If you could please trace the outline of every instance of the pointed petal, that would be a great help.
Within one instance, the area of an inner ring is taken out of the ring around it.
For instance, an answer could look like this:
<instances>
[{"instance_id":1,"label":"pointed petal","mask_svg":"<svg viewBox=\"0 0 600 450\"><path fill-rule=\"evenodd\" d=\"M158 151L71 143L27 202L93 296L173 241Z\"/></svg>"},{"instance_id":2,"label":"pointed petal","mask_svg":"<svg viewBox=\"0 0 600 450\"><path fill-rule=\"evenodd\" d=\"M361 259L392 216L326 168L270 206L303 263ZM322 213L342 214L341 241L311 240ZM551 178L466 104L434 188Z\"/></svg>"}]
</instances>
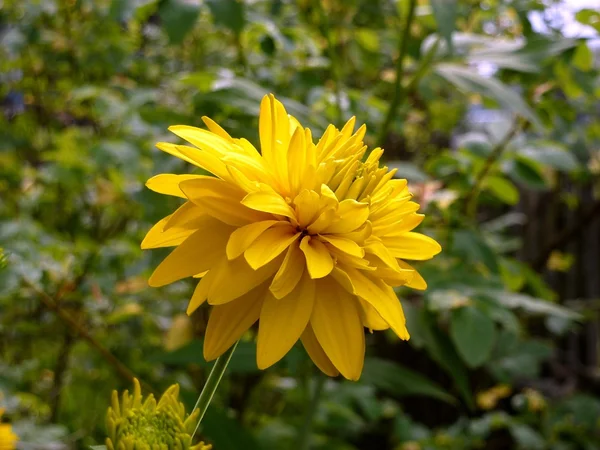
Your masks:
<instances>
[{"instance_id":1,"label":"pointed petal","mask_svg":"<svg viewBox=\"0 0 600 450\"><path fill-rule=\"evenodd\" d=\"M305 228L314 220L319 212L320 206L319 201L320 197L318 193L314 191L305 189L300 192L294 199L294 202L296 217L300 227Z\"/></svg>"},{"instance_id":2,"label":"pointed petal","mask_svg":"<svg viewBox=\"0 0 600 450\"><path fill-rule=\"evenodd\" d=\"M217 305L227 303L243 295L274 275L280 265L281 259L276 259L255 270L251 268L243 257L231 260L224 256L211 270L206 276L210 281L210 286L208 294L208 302L212 305Z\"/></svg>"},{"instance_id":3,"label":"pointed petal","mask_svg":"<svg viewBox=\"0 0 600 450\"><path fill-rule=\"evenodd\" d=\"M292 347L300 337L307 325L312 312L315 295L315 281L304 275L294 290L284 298L278 299L268 294L263 304L260 316L257 349L257 364L260 369L265 369L280 360Z\"/></svg>"},{"instance_id":4,"label":"pointed petal","mask_svg":"<svg viewBox=\"0 0 600 450\"><path fill-rule=\"evenodd\" d=\"M372 305L364 300L359 298L360 301L361 319L364 326L365 327L371 330L385 330L390 328L389 324L385 321Z\"/></svg>"},{"instance_id":5,"label":"pointed petal","mask_svg":"<svg viewBox=\"0 0 600 450\"><path fill-rule=\"evenodd\" d=\"M306 264L308 272L313 279L326 277L333 270L334 264L330 253L324 244L318 238L311 238L311 236L305 236L300 243L300 248L304 254L306 259Z\"/></svg>"},{"instance_id":6,"label":"pointed petal","mask_svg":"<svg viewBox=\"0 0 600 450\"><path fill-rule=\"evenodd\" d=\"M361 271L352 268L344 267L344 271L348 274L352 282L355 294L372 305L382 318L387 322L398 337L404 340L409 340L409 335L406 326L406 320L400 302L392 288L380 280L373 280Z\"/></svg>"},{"instance_id":7,"label":"pointed petal","mask_svg":"<svg viewBox=\"0 0 600 450\"><path fill-rule=\"evenodd\" d=\"M236 300L223 305L214 306L211 312L208 323L204 343L204 358L208 361L214 360L221 355L228 349L258 320L264 297L267 289L267 285L261 285Z\"/></svg>"},{"instance_id":8,"label":"pointed petal","mask_svg":"<svg viewBox=\"0 0 600 450\"><path fill-rule=\"evenodd\" d=\"M320 238L324 241L330 244L336 248L341 251L360 258L364 256L365 252L356 242L350 239L334 235L320 235Z\"/></svg>"},{"instance_id":9,"label":"pointed petal","mask_svg":"<svg viewBox=\"0 0 600 450\"><path fill-rule=\"evenodd\" d=\"M402 269L414 271L414 274L410 281L405 284L407 287L418 290L427 290L427 284L425 280L414 267L407 263L401 260L397 260L399 265Z\"/></svg>"},{"instance_id":10,"label":"pointed petal","mask_svg":"<svg viewBox=\"0 0 600 450\"><path fill-rule=\"evenodd\" d=\"M163 151L179 158L200 168L204 169L220 178L227 178L227 172L225 164L216 156L204 151L192 147L163 142L159 142L155 146Z\"/></svg>"},{"instance_id":11,"label":"pointed petal","mask_svg":"<svg viewBox=\"0 0 600 450\"><path fill-rule=\"evenodd\" d=\"M275 220L269 220L249 224L235 230L231 235L227 244L226 251L229 259L234 259L243 254L254 241L265 231L277 223L279 222Z\"/></svg>"},{"instance_id":12,"label":"pointed petal","mask_svg":"<svg viewBox=\"0 0 600 450\"><path fill-rule=\"evenodd\" d=\"M186 240L189 236L195 232L195 228L172 228L167 231L164 231L166 223L171 219L172 215L169 215L158 222L149 230L141 244L141 248L144 249L158 248L162 247L177 246Z\"/></svg>"},{"instance_id":13,"label":"pointed petal","mask_svg":"<svg viewBox=\"0 0 600 450\"><path fill-rule=\"evenodd\" d=\"M279 255L290 246L293 242L299 238L300 234L292 226L276 226L265 231L256 239L244 253L244 256L251 267L255 269L261 267L269 262Z\"/></svg>"},{"instance_id":14,"label":"pointed petal","mask_svg":"<svg viewBox=\"0 0 600 450\"><path fill-rule=\"evenodd\" d=\"M188 228L195 229L198 222L203 220L202 218L207 215L202 208L190 201L187 201L176 210L166 224L163 231L167 231L174 227L177 228Z\"/></svg>"},{"instance_id":15,"label":"pointed petal","mask_svg":"<svg viewBox=\"0 0 600 450\"><path fill-rule=\"evenodd\" d=\"M441 246L435 240L428 236L418 233L412 232L408 232L397 236L391 237L385 236L381 238L384 245L390 250L394 257L411 260L425 260L430 259L435 255L441 252Z\"/></svg>"},{"instance_id":16,"label":"pointed petal","mask_svg":"<svg viewBox=\"0 0 600 450\"><path fill-rule=\"evenodd\" d=\"M234 229L209 216L204 216L203 223L198 226L197 230L167 256L155 270L149 280L149 285L155 287L166 285L183 278L195 275L211 268L225 252L226 242Z\"/></svg>"},{"instance_id":17,"label":"pointed petal","mask_svg":"<svg viewBox=\"0 0 600 450\"><path fill-rule=\"evenodd\" d=\"M303 253L299 248L298 241L294 241L289 247L286 255L270 286L270 290L274 297L280 299L286 296L294 289L304 273L305 263L305 259Z\"/></svg>"},{"instance_id":18,"label":"pointed petal","mask_svg":"<svg viewBox=\"0 0 600 450\"><path fill-rule=\"evenodd\" d=\"M207 116L203 116L201 119L210 131L215 134L227 140L228 141L233 142L233 138L219 125Z\"/></svg>"},{"instance_id":19,"label":"pointed petal","mask_svg":"<svg viewBox=\"0 0 600 450\"><path fill-rule=\"evenodd\" d=\"M187 308L186 313L188 315L190 315L207 300L208 296L208 289L210 286L209 278L208 280L205 275L198 283L194 291Z\"/></svg>"},{"instance_id":20,"label":"pointed petal","mask_svg":"<svg viewBox=\"0 0 600 450\"><path fill-rule=\"evenodd\" d=\"M204 177L199 179L183 181L180 185L181 189L189 199L197 205L201 207L209 214L227 224L234 226L242 226L252 222L256 222L271 218L266 214L261 213L248 208L240 203L246 193L235 185L213 177Z\"/></svg>"},{"instance_id":21,"label":"pointed petal","mask_svg":"<svg viewBox=\"0 0 600 450\"><path fill-rule=\"evenodd\" d=\"M312 327L309 322L301 337L302 344L312 360L319 369L328 376L334 377L340 374L339 372L325 353L321 345L315 335Z\"/></svg>"},{"instance_id":22,"label":"pointed petal","mask_svg":"<svg viewBox=\"0 0 600 450\"><path fill-rule=\"evenodd\" d=\"M340 202L337 212L338 217L325 231L329 234L348 233L357 229L365 223L369 216L369 205L366 203L361 203L351 199L347 199Z\"/></svg>"},{"instance_id":23,"label":"pointed petal","mask_svg":"<svg viewBox=\"0 0 600 450\"><path fill-rule=\"evenodd\" d=\"M186 175L164 174L159 174L149 179L146 183L146 187L155 192L167 195L175 196L183 198L187 198L185 196L179 187L179 183L185 180L193 179L200 177L197 175Z\"/></svg>"},{"instance_id":24,"label":"pointed petal","mask_svg":"<svg viewBox=\"0 0 600 450\"><path fill-rule=\"evenodd\" d=\"M271 190L260 190L262 191L253 192L245 196L241 202L242 204L251 209L265 213L275 214L295 219L295 213L293 209L285 200L281 195Z\"/></svg>"},{"instance_id":25,"label":"pointed petal","mask_svg":"<svg viewBox=\"0 0 600 450\"><path fill-rule=\"evenodd\" d=\"M332 278L328 277L317 282L317 294L311 318L311 324L318 340L328 357L345 378L352 380L358 380L360 376L364 362L365 342L364 331L356 298L340 287Z\"/></svg>"}]
</instances>

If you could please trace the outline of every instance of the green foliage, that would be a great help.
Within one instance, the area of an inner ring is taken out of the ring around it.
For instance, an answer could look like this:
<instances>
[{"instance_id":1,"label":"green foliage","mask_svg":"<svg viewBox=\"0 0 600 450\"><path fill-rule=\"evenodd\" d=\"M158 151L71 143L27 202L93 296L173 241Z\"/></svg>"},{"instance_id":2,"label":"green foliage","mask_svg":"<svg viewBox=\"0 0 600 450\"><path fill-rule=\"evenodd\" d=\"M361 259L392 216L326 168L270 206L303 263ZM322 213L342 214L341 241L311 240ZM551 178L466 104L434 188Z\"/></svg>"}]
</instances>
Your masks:
<instances>
[{"instance_id":1,"label":"green foliage","mask_svg":"<svg viewBox=\"0 0 600 450\"><path fill-rule=\"evenodd\" d=\"M598 195L600 128L594 117L600 92L597 49L584 39L565 38L548 23L548 34L534 31L528 12L544 12L547 1L418 1L412 23L406 24L412 0L191 1L183 0L4 0L0 5L0 403L24 447L84 448L104 442L104 416L113 389L130 388L132 373L158 392L177 382L189 412L211 366L201 356L207 309L188 317L183 314L193 286L187 280L162 289L148 289L146 279L165 252L142 253L138 245L151 225L177 207L177 201L149 192L143 183L157 172L189 173L196 169L155 149L155 142L171 138L166 127L176 124L200 125L203 114L222 124L230 134L257 143L257 113L261 96L271 91L318 137L329 122L339 125L352 115L368 126L367 144L384 146L386 164L408 180L427 217L421 229L439 239L444 252L434 260L418 264L429 286L423 293L399 289L412 339L406 344L385 333L368 334L364 373L359 383L326 380L308 432L311 449L346 450L369 448L415 450L502 448L529 449L599 449L600 402L585 382L576 390L562 387L563 373L554 373L566 333L575 333L592 314L585 303L574 312L566 292L554 291L545 275L546 262L520 234L520 227L538 213L526 207L532 194L556 195L564 212L587 200L576 195L581 185ZM257 370L251 332L237 348L226 377L203 422L200 434L218 450L295 450L315 386L319 384L307 355L299 345L269 371ZM574 15L579 22L599 31L599 12L585 8ZM402 73L396 73L399 36L409 30ZM577 280L585 278L584 262L576 260ZM388 108L397 94L398 110L390 116Z\"/></svg>"}]
</instances>

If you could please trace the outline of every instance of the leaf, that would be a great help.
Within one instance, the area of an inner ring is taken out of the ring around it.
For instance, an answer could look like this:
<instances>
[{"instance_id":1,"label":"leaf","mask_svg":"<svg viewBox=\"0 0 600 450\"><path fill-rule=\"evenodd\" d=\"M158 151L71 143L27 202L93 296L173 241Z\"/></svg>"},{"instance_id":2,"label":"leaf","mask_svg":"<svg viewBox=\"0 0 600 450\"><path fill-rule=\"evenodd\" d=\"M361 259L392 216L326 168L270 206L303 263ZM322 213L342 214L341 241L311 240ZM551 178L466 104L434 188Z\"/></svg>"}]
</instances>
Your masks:
<instances>
[{"instance_id":1,"label":"leaf","mask_svg":"<svg viewBox=\"0 0 600 450\"><path fill-rule=\"evenodd\" d=\"M532 122L538 128L542 130L545 128L533 110L532 110L518 93L495 78L487 78L479 74L471 68L451 63L439 63L435 68L437 73L451 83L460 89L468 93L475 92L495 100L504 108L520 115Z\"/></svg>"},{"instance_id":2,"label":"leaf","mask_svg":"<svg viewBox=\"0 0 600 450\"><path fill-rule=\"evenodd\" d=\"M546 189L546 182L544 178L533 161L525 158L518 158L506 162L503 168L504 172L511 176L514 180L523 184L530 188L537 190L542 190Z\"/></svg>"},{"instance_id":3,"label":"leaf","mask_svg":"<svg viewBox=\"0 0 600 450\"><path fill-rule=\"evenodd\" d=\"M575 16L576 20L585 25L591 26L600 32L600 11L591 9L583 9L578 11Z\"/></svg>"},{"instance_id":4,"label":"leaf","mask_svg":"<svg viewBox=\"0 0 600 450\"><path fill-rule=\"evenodd\" d=\"M520 448L531 450L542 450L547 448L543 437L530 426L523 424L515 424L510 427L510 432Z\"/></svg>"},{"instance_id":5,"label":"leaf","mask_svg":"<svg viewBox=\"0 0 600 450\"><path fill-rule=\"evenodd\" d=\"M537 162L551 167L557 170L568 172L575 170L579 168L579 163L572 153L558 144L545 142L540 142L531 146L527 146L519 151L519 154Z\"/></svg>"},{"instance_id":6,"label":"leaf","mask_svg":"<svg viewBox=\"0 0 600 450\"><path fill-rule=\"evenodd\" d=\"M450 326L450 335L459 353L468 366L472 368L479 367L489 359L493 348L496 336L496 331L494 323L492 319L475 307L468 306L452 311Z\"/></svg>"},{"instance_id":7,"label":"leaf","mask_svg":"<svg viewBox=\"0 0 600 450\"><path fill-rule=\"evenodd\" d=\"M485 188L491 192L498 199L506 204L513 205L517 204L519 200L519 191L510 180L500 176L488 176L485 181Z\"/></svg>"},{"instance_id":8,"label":"leaf","mask_svg":"<svg viewBox=\"0 0 600 450\"><path fill-rule=\"evenodd\" d=\"M520 308L529 313L554 316L560 317L571 320L581 320L581 315L569 309L551 302L533 297L525 294L508 292L497 290L486 290L482 294L511 309Z\"/></svg>"},{"instance_id":9,"label":"leaf","mask_svg":"<svg viewBox=\"0 0 600 450\"><path fill-rule=\"evenodd\" d=\"M572 59L572 63L575 67L584 72L590 71L593 67L594 60L594 56L592 52L586 42L581 42L577 47L574 54Z\"/></svg>"},{"instance_id":10,"label":"leaf","mask_svg":"<svg viewBox=\"0 0 600 450\"><path fill-rule=\"evenodd\" d=\"M430 0L430 2L438 27L439 32L447 42L450 53L453 52L452 34L455 29L457 12L457 0Z\"/></svg>"},{"instance_id":11,"label":"leaf","mask_svg":"<svg viewBox=\"0 0 600 450\"><path fill-rule=\"evenodd\" d=\"M393 362L378 358L366 358L361 381L373 385L377 388L389 394L400 397L412 395L431 397L452 404L456 403L456 399L439 386L418 373Z\"/></svg>"},{"instance_id":12,"label":"leaf","mask_svg":"<svg viewBox=\"0 0 600 450\"><path fill-rule=\"evenodd\" d=\"M429 180L429 177L419 168L414 164L409 162L401 161L390 161L387 165L389 169L396 169L397 171L394 176L395 178L406 179L413 182L425 182Z\"/></svg>"},{"instance_id":13,"label":"leaf","mask_svg":"<svg viewBox=\"0 0 600 450\"><path fill-rule=\"evenodd\" d=\"M246 23L246 12L244 2L241 0L208 0L208 5L214 18L215 24L228 28L236 34L240 34Z\"/></svg>"},{"instance_id":14,"label":"leaf","mask_svg":"<svg viewBox=\"0 0 600 450\"><path fill-rule=\"evenodd\" d=\"M239 422L231 418L222 410L212 406L208 409L202 421L202 435L206 437L214 446L220 450L261 450L261 447L252 434L247 431Z\"/></svg>"},{"instance_id":15,"label":"leaf","mask_svg":"<svg viewBox=\"0 0 600 450\"><path fill-rule=\"evenodd\" d=\"M470 409L474 409L474 401L469 383L467 371L461 359L454 348L450 343L446 336L441 333L433 315L423 308L418 316L419 326L425 346L431 358L439 364L452 378L461 395Z\"/></svg>"},{"instance_id":16,"label":"leaf","mask_svg":"<svg viewBox=\"0 0 600 450\"><path fill-rule=\"evenodd\" d=\"M158 12L159 17L171 44L180 44L195 24L199 13L199 5L181 0L164 0L160 5Z\"/></svg>"},{"instance_id":17,"label":"leaf","mask_svg":"<svg viewBox=\"0 0 600 450\"><path fill-rule=\"evenodd\" d=\"M473 264L482 263L493 273L499 273L498 257L496 254L485 241L482 236L474 231L462 229L455 232L451 250L453 254L460 257L465 262Z\"/></svg>"}]
</instances>

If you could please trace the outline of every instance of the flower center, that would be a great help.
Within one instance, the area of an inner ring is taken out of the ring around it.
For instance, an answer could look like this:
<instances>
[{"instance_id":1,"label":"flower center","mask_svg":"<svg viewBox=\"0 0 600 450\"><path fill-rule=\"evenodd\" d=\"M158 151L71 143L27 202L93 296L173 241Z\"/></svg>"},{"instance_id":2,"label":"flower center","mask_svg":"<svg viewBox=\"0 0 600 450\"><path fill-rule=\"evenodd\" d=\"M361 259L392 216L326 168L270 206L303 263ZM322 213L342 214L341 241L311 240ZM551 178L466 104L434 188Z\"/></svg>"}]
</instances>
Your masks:
<instances>
[{"instance_id":1,"label":"flower center","mask_svg":"<svg viewBox=\"0 0 600 450\"><path fill-rule=\"evenodd\" d=\"M119 434L122 438L128 437L132 437L147 444L174 444L174 438L178 435L179 429L178 423L168 411L161 410L150 413L141 409L132 409L128 411L124 421L120 427Z\"/></svg>"}]
</instances>

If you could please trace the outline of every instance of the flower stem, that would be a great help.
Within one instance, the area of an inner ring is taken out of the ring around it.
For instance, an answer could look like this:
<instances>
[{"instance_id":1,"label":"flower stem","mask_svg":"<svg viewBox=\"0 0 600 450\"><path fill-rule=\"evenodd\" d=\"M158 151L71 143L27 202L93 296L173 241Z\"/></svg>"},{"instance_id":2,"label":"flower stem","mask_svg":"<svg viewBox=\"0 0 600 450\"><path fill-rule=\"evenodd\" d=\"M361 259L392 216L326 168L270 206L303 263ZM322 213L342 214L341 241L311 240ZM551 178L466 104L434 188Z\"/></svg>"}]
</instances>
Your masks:
<instances>
[{"instance_id":1,"label":"flower stem","mask_svg":"<svg viewBox=\"0 0 600 450\"><path fill-rule=\"evenodd\" d=\"M232 346L216 360L205 384L194 407L192 412L198 409L200 412L197 424L192 435L192 439L196 433L212 399L236 348L238 343L237 342Z\"/></svg>"},{"instance_id":2,"label":"flower stem","mask_svg":"<svg viewBox=\"0 0 600 450\"><path fill-rule=\"evenodd\" d=\"M316 415L320 401L321 395L326 379L323 375L317 375L316 381L313 393L305 415L305 419L298 437L298 445L295 447L299 450L309 450L310 448L311 440L310 440L314 416Z\"/></svg>"},{"instance_id":3,"label":"flower stem","mask_svg":"<svg viewBox=\"0 0 600 450\"><path fill-rule=\"evenodd\" d=\"M383 124L381 128L378 140L378 145L381 146L383 145L402 99L404 92L402 84L402 80L404 73L404 62L408 47L408 42L410 38L410 29L413 21L417 0L410 0L406 19L403 31L398 42L399 42L398 57L396 63L396 75L394 95L390 104Z\"/></svg>"}]
</instances>

